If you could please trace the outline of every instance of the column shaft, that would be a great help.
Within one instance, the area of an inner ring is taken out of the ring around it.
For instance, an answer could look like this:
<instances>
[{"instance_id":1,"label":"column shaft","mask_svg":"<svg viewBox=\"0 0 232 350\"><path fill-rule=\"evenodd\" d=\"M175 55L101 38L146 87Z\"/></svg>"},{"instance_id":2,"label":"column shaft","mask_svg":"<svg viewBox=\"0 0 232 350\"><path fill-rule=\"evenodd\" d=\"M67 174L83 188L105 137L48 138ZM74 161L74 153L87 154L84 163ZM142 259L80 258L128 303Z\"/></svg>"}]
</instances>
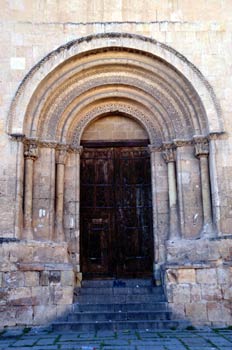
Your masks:
<instances>
[{"instance_id":1,"label":"column shaft","mask_svg":"<svg viewBox=\"0 0 232 350\"><path fill-rule=\"evenodd\" d=\"M17 180L16 187L16 193L15 214L15 237L17 238L21 238L22 236L23 222L23 190L24 170L24 152L23 137L21 137L21 139L17 141L17 169L16 182Z\"/></svg>"},{"instance_id":2,"label":"column shaft","mask_svg":"<svg viewBox=\"0 0 232 350\"><path fill-rule=\"evenodd\" d=\"M166 148L163 153L163 156L165 160L168 165L168 183L169 205L169 239L172 240L177 239L180 237L179 228L179 221L177 203L177 190L176 179L175 158L175 150L169 146L165 145Z\"/></svg>"},{"instance_id":3,"label":"column shaft","mask_svg":"<svg viewBox=\"0 0 232 350\"><path fill-rule=\"evenodd\" d=\"M63 217L64 205L64 164L60 163L57 164L56 184L56 237L58 241L64 241Z\"/></svg>"},{"instance_id":4,"label":"column shaft","mask_svg":"<svg viewBox=\"0 0 232 350\"><path fill-rule=\"evenodd\" d=\"M215 237L215 231L213 227L212 217L211 196L210 188L209 167L208 161L209 149L208 142L205 138L195 137L195 156L199 159L200 163L201 183L202 198L203 214L203 226L201 234L202 237Z\"/></svg>"},{"instance_id":5,"label":"column shaft","mask_svg":"<svg viewBox=\"0 0 232 350\"><path fill-rule=\"evenodd\" d=\"M26 237L24 238L31 239L32 239L33 235L32 230L32 211L33 191L33 159L29 157L28 156L25 160L25 180L24 201L24 227L26 231Z\"/></svg>"},{"instance_id":6,"label":"column shaft","mask_svg":"<svg viewBox=\"0 0 232 350\"><path fill-rule=\"evenodd\" d=\"M208 224L212 224L212 219L211 202L210 189L209 176L208 161L208 157L204 156L201 156L200 159L201 182L202 194L203 205L203 209L204 225Z\"/></svg>"},{"instance_id":7,"label":"column shaft","mask_svg":"<svg viewBox=\"0 0 232 350\"><path fill-rule=\"evenodd\" d=\"M168 176L169 196L169 200L170 220L170 226L169 239L174 239L179 238L178 216L177 205L177 195L176 180L175 163L173 162L169 162L168 165Z\"/></svg>"}]
</instances>

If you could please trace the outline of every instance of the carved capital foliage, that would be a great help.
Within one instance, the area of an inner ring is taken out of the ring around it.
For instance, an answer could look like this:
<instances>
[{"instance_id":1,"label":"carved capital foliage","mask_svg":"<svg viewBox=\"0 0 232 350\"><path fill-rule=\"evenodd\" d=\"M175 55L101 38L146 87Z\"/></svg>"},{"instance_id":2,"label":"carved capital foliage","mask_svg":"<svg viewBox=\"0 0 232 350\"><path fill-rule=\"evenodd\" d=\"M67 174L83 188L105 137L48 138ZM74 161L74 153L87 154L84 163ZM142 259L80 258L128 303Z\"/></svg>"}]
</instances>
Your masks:
<instances>
[{"instance_id":1,"label":"carved capital foliage","mask_svg":"<svg viewBox=\"0 0 232 350\"><path fill-rule=\"evenodd\" d=\"M204 156L208 156L209 152L209 147L208 142L206 143L207 142L202 142L200 143L196 143L195 146L195 156L199 158L199 157Z\"/></svg>"},{"instance_id":2,"label":"carved capital foliage","mask_svg":"<svg viewBox=\"0 0 232 350\"><path fill-rule=\"evenodd\" d=\"M48 141L40 141L39 144L40 147L45 148L53 148L53 149L57 148L57 144L56 142Z\"/></svg>"},{"instance_id":3,"label":"carved capital foliage","mask_svg":"<svg viewBox=\"0 0 232 350\"><path fill-rule=\"evenodd\" d=\"M189 139L190 140L185 139L187 140L182 139L184 140L179 139L175 139L173 142L175 146L176 147L180 147L189 146L193 145L193 141Z\"/></svg>"},{"instance_id":4,"label":"carved capital foliage","mask_svg":"<svg viewBox=\"0 0 232 350\"><path fill-rule=\"evenodd\" d=\"M76 147L70 147L69 150L70 153L76 153L80 155L81 155L82 151L83 151L83 147L82 146L78 146Z\"/></svg>"},{"instance_id":5,"label":"carved capital foliage","mask_svg":"<svg viewBox=\"0 0 232 350\"><path fill-rule=\"evenodd\" d=\"M161 144L160 146L153 144L149 145L148 146L150 154L157 152L161 152L163 148Z\"/></svg>"},{"instance_id":6,"label":"carved capital foliage","mask_svg":"<svg viewBox=\"0 0 232 350\"><path fill-rule=\"evenodd\" d=\"M194 136L195 150L195 156L199 158L199 157L204 156L208 156L209 152L209 147L208 138L204 136Z\"/></svg>"},{"instance_id":7,"label":"carved capital foliage","mask_svg":"<svg viewBox=\"0 0 232 350\"><path fill-rule=\"evenodd\" d=\"M25 150L24 154L25 158L35 160L38 158L39 154L38 150L38 146L37 142L27 142L25 145Z\"/></svg>"},{"instance_id":8,"label":"carved capital foliage","mask_svg":"<svg viewBox=\"0 0 232 350\"><path fill-rule=\"evenodd\" d=\"M59 164L65 164L67 158L67 154L68 146L66 145L59 145L57 146L56 159L56 163Z\"/></svg>"},{"instance_id":9,"label":"carved capital foliage","mask_svg":"<svg viewBox=\"0 0 232 350\"><path fill-rule=\"evenodd\" d=\"M166 148L162 153L162 155L164 159L167 163L171 162L175 162L176 158L176 154L175 149L171 148Z\"/></svg>"}]
</instances>

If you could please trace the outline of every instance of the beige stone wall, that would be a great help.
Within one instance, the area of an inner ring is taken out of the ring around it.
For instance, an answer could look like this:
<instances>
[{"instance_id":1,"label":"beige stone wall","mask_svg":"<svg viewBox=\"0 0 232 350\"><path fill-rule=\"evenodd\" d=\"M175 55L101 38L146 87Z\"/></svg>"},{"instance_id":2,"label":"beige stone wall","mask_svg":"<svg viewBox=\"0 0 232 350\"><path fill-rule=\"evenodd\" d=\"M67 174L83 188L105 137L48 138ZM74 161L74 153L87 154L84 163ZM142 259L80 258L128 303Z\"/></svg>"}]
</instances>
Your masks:
<instances>
[{"instance_id":1,"label":"beige stone wall","mask_svg":"<svg viewBox=\"0 0 232 350\"><path fill-rule=\"evenodd\" d=\"M0 229L7 236L14 236L13 224L15 187L10 185L7 179L14 179L16 174L15 157L15 146L9 143L8 138L5 132L9 107L17 88L24 77L33 66L46 55L59 46L76 39L90 34L106 32L125 32L139 34L155 39L170 46L182 54L199 69L212 86L221 105L224 124L227 135L223 141L218 141L216 147L217 167L216 171L218 179L224 179L218 182L220 192L215 194L218 210L223 218L218 224L219 230L223 233L230 234L232 221L231 210L232 200L229 196L232 172L230 164L232 160L231 141L231 108L230 97L232 93L231 68L231 39L232 5L230 0L219 1L161 1L134 1L124 0L118 2L112 1L40 1L2 1L1 10L1 29L0 33L1 51L0 62L1 66L0 133L0 145L2 152L8 156L2 163L0 177L2 191L1 195L0 210L1 214ZM3 209L8 205L8 210Z\"/></svg>"},{"instance_id":2,"label":"beige stone wall","mask_svg":"<svg viewBox=\"0 0 232 350\"><path fill-rule=\"evenodd\" d=\"M204 241L200 240L196 241L185 241L173 243L167 246L167 264L165 272L166 290L169 304L174 313L175 318L185 318L191 320L192 324L198 326L201 324L212 326L218 326L231 325L232 321L232 270L231 263L232 245L231 240L226 239L218 240Z\"/></svg>"},{"instance_id":3,"label":"beige stone wall","mask_svg":"<svg viewBox=\"0 0 232 350\"><path fill-rule=\"evenodd\" d=\"M67 246L64 244L60 245L56 243L48 242L22 242L6 243L1 244L0 249L0 311L1 315L0 322L0 327L20 325L34 325L47 324L70 310L73 299L74 276L73 267L69 262L67 254Z\"/></svg>"},{"instance_id":4,"label":"beige stone wall","mask_svg":"<svg viewBox=\"0 0 232 350\"><path fill-rule=\"evenodd\" d=\"M52 51L70 41L92 34L112 32L139 34L159 41L178 51L199 70L212 86L222 109L222 118L226 133L221 140L211 141L210 152L217 158L210 163L211 175L219 189L212 194L215 205L214 212L219 236L227 235L229 239L215 242L187 240L169 246L166 253L166 242L168 230L168 198L167 167L158 151L155 156L156 178L156 195L157 211L154 216L154 229L156 233L156 258L161 262L165 262L167 254L169 266L166 275L167 295L174 311L198 323L217 324L224 319L224 323L231 324L231 244L229 238L232 233L232 181L232 125L231 121L232 71L231 58L232 4L231 0L199 1L175 0L126 0L116 1L104 0L90 1L53 0L46 1L32 0L1 0L0 42L1 46L0 59L0 146L1 154L0 177L0 236L15 237L15 199L18 186L20 151L17 142L11 142L6 132L9 109L17 89L29 70ZM65 232L68 246L48 246L44 243L14 243L1 245L0 259L1 311L5 313L4 324L36 324L43 323L58 315L71 304L73 283L72 268L68 263L67 249L74 260L78 262L79 246L76 238L80 234L73 232L73 225L70 218L78 222L79 188L68 186L73 178L78 179L77 167L78 159L76 154L69 154L66 164L65 179ZM55 195L50 171L55 167L53 150L41 150L40 158L35 160L33 204L34 208L33 215L36 239L44 240L53 238L51 229L54 206L50 204ZM202 222L202 210L200 201L199 165L192 154L182 154L179 164L184 168L185 180L182 190L184 200L185 238L197 238ZM58 267L58 272L56 282L51 278ZM44 282L40 279L41 275L48 276L48 282ZM53 256L55 250L61 253L57 258ZM175 262L180 267L172 267ZM63 274L67 267L68 275ZM66 276L70 276L69 281L65 280ZM44 309L48 317L44 318ZM50 260L53 265L46 265ZM178 256L178 261L172 257ZM38 266L30 265L36 262Z\"/></svg>"},{"instance_id":5,"label":"beige stone wall","mask_svg":"<svg viewBox=\"0 0 232 350\"><path fill-rule=\"evenodd\" d=\"M148 135L142 126L132 119L120 116L108 116L99 119L91 123L85 130L82 136L82 140L136 140L140 139L144 140L148 139Z\"/></svg>"}]
</instances>

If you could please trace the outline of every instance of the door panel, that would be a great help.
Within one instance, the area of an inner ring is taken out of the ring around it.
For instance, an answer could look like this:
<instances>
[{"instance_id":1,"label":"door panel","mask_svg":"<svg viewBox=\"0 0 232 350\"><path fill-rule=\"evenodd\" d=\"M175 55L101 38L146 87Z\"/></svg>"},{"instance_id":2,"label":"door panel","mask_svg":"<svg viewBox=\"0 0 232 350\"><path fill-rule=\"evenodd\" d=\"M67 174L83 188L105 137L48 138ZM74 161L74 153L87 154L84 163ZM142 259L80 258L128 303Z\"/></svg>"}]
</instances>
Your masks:
<instances>
[{"instance_id":1,"label":"door panel","mask_svg":"<svg viewBox=\"0 0 232 350\"><path fill-rule=\"evenodd\" d=\"M134 277L152 275L153 251L152 214L151 187L150 158L146 147L110 147L112 148L97 149L85 148L81 158L81 203L80 207L81 223L81 268L85 276L94 277L100 276L105 277Z\"/></svg>"}]
</instances>

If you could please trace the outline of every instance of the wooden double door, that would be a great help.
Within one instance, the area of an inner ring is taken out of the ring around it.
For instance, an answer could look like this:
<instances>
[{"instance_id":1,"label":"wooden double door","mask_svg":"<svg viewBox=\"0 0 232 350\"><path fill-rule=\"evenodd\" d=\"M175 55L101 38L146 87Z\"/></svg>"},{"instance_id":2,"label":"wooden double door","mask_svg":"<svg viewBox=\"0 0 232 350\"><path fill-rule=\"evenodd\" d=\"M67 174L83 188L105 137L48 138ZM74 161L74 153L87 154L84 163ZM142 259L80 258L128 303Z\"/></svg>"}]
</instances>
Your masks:
<instances>
[{"instance_id":1,"label":"wooden double door","mask_svg":"<svg viewBox=\"0 0 232 350\"><path fill-rule=\"evenodd\" d=\"M80 177L81 181L80 196L81 260L81 269L85 278L107 278L114 277L119 278L124 277L131 278L152 275L153 259L152 207L150 157L147 147L108 147L106 148L84 148L81 158Z\"/></svg>"}]
</instances>

